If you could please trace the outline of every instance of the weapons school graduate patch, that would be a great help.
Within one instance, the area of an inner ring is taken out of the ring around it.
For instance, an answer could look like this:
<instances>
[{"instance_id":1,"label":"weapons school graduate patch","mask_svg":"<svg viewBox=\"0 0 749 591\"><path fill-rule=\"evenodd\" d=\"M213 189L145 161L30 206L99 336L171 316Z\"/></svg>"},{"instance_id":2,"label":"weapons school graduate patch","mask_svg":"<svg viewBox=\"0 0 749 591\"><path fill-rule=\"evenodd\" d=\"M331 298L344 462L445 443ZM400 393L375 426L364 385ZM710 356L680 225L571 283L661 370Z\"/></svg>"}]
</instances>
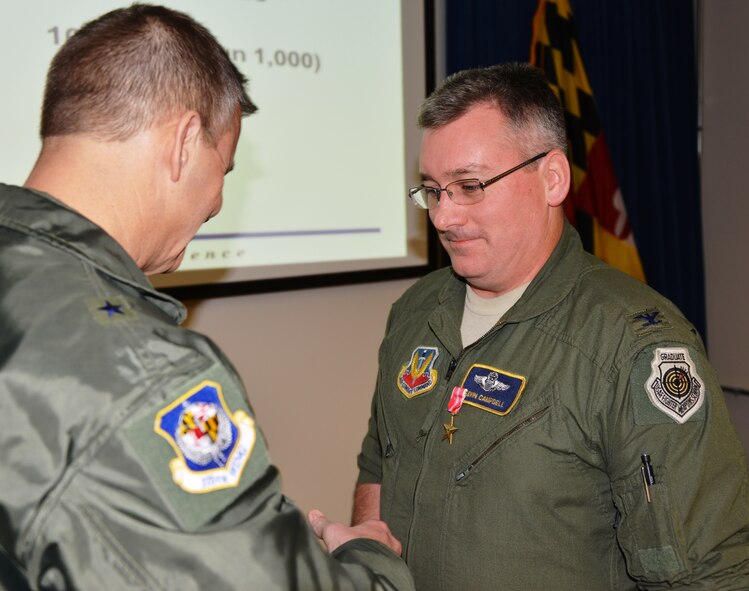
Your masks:
<instances>
[{"instance_id":1,"label":"weapons school graduate patch","mask_svg":"<svg viewBox=\"0 0 749 591\"><path fill-rule=\"evenodd\" d=\"M225 401L220 384L206 379L157 413L154 424L155 432L165 438L173 448L176 457L170 461L169 466L174 482L185 491L191 493L203 493L237 486L255 443L256 435L253 419L246 413L240 410L232 414Z\"/></svg>"},{"instance_id":2,"label":"weapons school graduate patch","mask_svg":"<svg viewBox=\"0 0 749 591\"><path fill-rule=\"evenodd\" d=\"M701 407L705 396L703 382L699 375L687 349L680 348L656 348L651 365L651 374L645 384L645 389L652 403L655 407L681 424L686 422Z\"/></svg>"},{"instance_id":3,"label":"weapons school graduate patch","mask_svg":"<svg viewBox=\"0 0 749 591\"><path fill-rule=\"evenodd\" d=\"M413 352L410 359L407 364L403 366L397 378L397 384L399 389L408 399L424 393L430 390L436 385L438 373L434 368L435 361L439 355L439 349L435 347L417 347Z\"/></svg>"},{"instance_id":4,"label":"weapons school graduate patch","mask_svg":"<svg viewBox=\"0 0 749 591\"><path fill-rule=\"evenodd\" d=\"M464 404L472 406L503 416L509 413L516 405L524 389L526 382L525 377L509 373L486 365L475 364L469 368L461 386L466 389Z\"/></svg>"}]
</instances>

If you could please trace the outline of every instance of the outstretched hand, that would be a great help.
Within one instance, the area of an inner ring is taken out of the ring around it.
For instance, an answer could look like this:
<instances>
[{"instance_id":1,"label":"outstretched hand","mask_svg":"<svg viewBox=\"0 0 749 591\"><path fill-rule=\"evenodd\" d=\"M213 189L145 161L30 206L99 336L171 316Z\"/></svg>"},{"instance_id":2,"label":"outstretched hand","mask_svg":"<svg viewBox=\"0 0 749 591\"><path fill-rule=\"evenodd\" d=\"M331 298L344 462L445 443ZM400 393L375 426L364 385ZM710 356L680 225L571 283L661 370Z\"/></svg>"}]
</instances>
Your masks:
<instances>
[{"instance_id":1,"label":"outstretched hand","mask_svg":"<svg viewBox=\"0 0 749 591\"><path fill-rule=\"evenodd\" d=\"M323 542L330 553L344 543L357 538L370 538L385 545L399 556L402 549L401 543L393 535L385 522L378 520L368 520L352 527L347 526L341 523L330 521L321 511L314 509L308 513L308 520L314 532Z\"/></svg>"}]
</instances>

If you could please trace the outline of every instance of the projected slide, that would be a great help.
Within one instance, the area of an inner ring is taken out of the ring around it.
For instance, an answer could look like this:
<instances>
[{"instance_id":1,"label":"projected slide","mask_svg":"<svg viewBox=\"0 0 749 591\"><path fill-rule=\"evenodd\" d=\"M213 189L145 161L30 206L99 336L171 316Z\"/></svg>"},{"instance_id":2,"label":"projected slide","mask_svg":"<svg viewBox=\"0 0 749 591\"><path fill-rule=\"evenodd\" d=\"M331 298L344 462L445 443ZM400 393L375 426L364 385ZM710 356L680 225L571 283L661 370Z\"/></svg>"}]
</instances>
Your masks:
<instances>
[{"instance_id":1,"label":"projected slide","mask_svg":"<svg viewBox=\"0 0 749 591\"><path fill-rule=\"evenodd\" d=\"M197 273L208 271L211 282L424 264L426 255L423 218L414 216L405 197L405 188L416 179L416 154L404 131L414 127L416 106L423 95L423 39L416 52L403 45L410 27L418 38L424 23L404 23L404 14L423 14L401 4L423 5L412 0L164 0L163 4L191 14L216 35L240 70L249 78L249 94L260 110L244 121L234 171L227 176L222 213L204 226L189 246L180 271L155 283L172 286L199 281ZM21 185L39 152L38 123L45 72L57 48L83 23L125 3L102 0L28 0L22 3L4 3L0 11L0 61L4 90L0 99L0 180ZM405 88L410 78L415 78L416 90Z\"/></svg>"}]
</instances>

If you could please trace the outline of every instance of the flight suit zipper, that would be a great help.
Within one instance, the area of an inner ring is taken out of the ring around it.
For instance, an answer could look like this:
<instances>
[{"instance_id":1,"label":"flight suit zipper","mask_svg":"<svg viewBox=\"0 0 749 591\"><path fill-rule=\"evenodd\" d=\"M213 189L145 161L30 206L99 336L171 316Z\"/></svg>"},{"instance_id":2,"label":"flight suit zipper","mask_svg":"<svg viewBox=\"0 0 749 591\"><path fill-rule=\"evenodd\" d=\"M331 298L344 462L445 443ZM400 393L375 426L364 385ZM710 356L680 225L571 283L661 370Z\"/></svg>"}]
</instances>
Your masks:
<instances>
[{"instance_id":1,"label":"flight suit zipper","mask_svg":"<svg viewBox=\"0 0 749 591\"><path fill-rule=\"evenodd\" d=\"M497 439L474 460L467 466L456 474L455 481L460 482L466 478L480 463L500 445L513 435L524 428L534 423L545 415L551 406L547 406L540 410L524 420Z\"/></svg>"},{"instance_id":2,"label":"flight suit zipper","mask_svg":"<svg viewBox=\"0 0 749 591\"><path fill-rule=\"evenodd\" d=\"M494 326L481 337L466 347L462 349L459 355L451 360L445 373L445 380L449 382L455 370L466 353L477 345L491 334L497 332L506 322L501 318ZM405 559L408 560L410 549L410 544L415 518L412 510L407 537L404 546L402 554ZM416 505L418 494L424 468L423 458L417 477L412 499L412 507ZM433 431L439 422L439 413L437 413L431 426L429 432ZM424 440L422 450L422 459L428 442L428 438L424 432ZM452 391L448 384L447 393Z\"/></svg>"}]
</instances>

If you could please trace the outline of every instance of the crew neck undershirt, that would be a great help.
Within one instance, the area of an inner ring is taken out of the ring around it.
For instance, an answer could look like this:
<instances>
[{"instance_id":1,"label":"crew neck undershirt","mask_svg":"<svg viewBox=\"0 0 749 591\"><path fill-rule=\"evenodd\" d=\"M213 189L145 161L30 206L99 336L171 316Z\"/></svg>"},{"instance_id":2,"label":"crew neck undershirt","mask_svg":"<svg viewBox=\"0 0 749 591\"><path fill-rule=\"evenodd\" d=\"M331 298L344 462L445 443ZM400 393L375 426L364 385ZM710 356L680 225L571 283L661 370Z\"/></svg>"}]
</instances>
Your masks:
<instances>
[{"instance_id":1,"label":"crew neck undershirt","mask_svg":"<svg viewBox=\"0 0 749 591\"><path fill-rule=\"evenodd\" d=\"M463 347L466 347L476 341L490 330L499 320L520 298L530 283L525 283L510 291L499 296L487 298L479 296L470 286L466 284L466 292L463 315L461 326L461 335Z\"/></svg>"}]
</instances>

